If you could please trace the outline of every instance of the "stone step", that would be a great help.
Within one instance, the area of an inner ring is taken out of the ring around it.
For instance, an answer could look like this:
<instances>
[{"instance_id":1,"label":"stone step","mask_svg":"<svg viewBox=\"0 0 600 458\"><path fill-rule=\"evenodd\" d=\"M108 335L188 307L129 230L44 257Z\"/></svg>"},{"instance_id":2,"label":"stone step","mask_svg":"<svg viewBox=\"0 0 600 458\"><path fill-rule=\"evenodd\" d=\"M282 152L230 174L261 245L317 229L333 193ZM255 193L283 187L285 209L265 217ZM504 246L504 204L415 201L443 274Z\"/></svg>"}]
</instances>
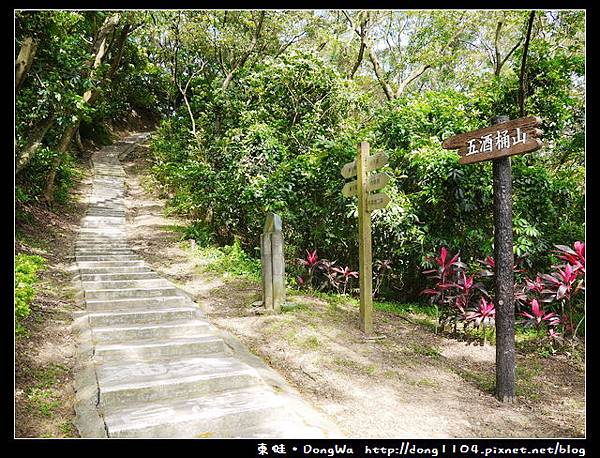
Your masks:
<instances>
[{"instance_id":1,"label":"stone step","mask_svg":"<svg viewBox=\"0 0 600 458\"><path fill-rule=\"evenodd\" d=\"M92 213L94 213L98 216L113 215L122 216L126 216L125 206L118 206L114 204L109 206L101 206L98 204L92 204L94 205L89 205L87 209L86 216L93 216Z\"/></svg>"},{"instance_id":2,"label":"stone step","mask_svg":"<svg viewBox=\"0 0 600 458\"><path fill-rule=\"evenodd\" d=\"M107 228L111 230L120 229L126 226L124 221L120 222L91 222L83 221L80 227L83 229L92 229L104 232Z\"/></svg>"},{"instance_id":3,"label":"stone step","mask_svg":"<svg viewBox=\"0 0 600 458\"><path fill-rule=\"evenodd\" d=\"M152 272L148 266L137 266L125 267L121 265L116 266L102 267L83 267L79 266L79 271L81 275L90 274L117 274L140 273L145 273Z\"/></svg>"},{"instance_id":4,"label":"stone step","mask_svg":"<svg viewBox=\"0 0 600 458\"><path fill-rule=\"evenodd\" d=\"M117 249L128 249L129 247L127 240L103 241L95 241L81 240L76 242L76 247L84 249L89 248L104 248L108 249L112 248Z\"/></svg>"},{"instance_id":5,"label":"stone step","mask_svg":"<svg viewBox=\"0 0 600 458\"><path fill-rule=\"evenodd\" d=\"M183 337L176 339L159 340L153 341L148 340L114 344L115 343L108 343L96 344L94 356L101 362L112 361L134 361L159 359L165 357L181 357L185 356L217 354L223 353L225 349L223 340L210 334L200 336L196 336L188 338Z\"/></svg>"},{"instance_id":6,"label":"stone step","mask_svg":"<svg viewBox=\"0 0 600 458\"><path fill-rule=\"evenodd\" d=\"M261 421L256 426L245 428L236 435L235 434L230 438L235 439L255 439L276 438L313 439L322 439L330 436L321 428L309 425L292 412L288 412L282 411L277 417L266 421Z\"/></svg>"},{"instance_id":7,"label":"stone step","mask_svg":"<svg viewBox=\"0 0 600 458\"><path fill-rule=\"evenodd\" d=\"M114 205L105 207L101 207L97 205L92 206L88 206L86 213L86 216L97 216L101 217L106 216L111 216L124 217L126 214L124 207L118 208Z\"/></svg>"},{"instance_id":8,"label":"stone step","mask_svg":"<svg viewBox=\"0 0 600 458\"><path fill-rule=\"evenodd\" d=\"M146 279L126 279L116 280L92 281L82 280L82 285L85 290L107 290L131 288L147 288L172 287L171 283L164 279L156 276L156 278Z\"/></svg>"},{"instance_id":9,"label":"stone step","mask_svg":"<svg viewBox=\"0 0 600 458\"><path fill-rule=\"evenodd\" d=\"M161 279L161 277L155 272L148 270L149 271L124 273L105 273L79 274L79 280L83 282L105 282L116 281L139 280L152 280Z\"/></svg>"},{"instance_id":10,"label":"stone step","mask_svg":"<svg viewBox=\"0 0 600 458\"><path fill-rule=\"evenodd\" d=\"M84 248L82 247L76 247L75 249L76 255L98 256L99 255L130 255L135 253L131 249L127 248L95 247L89 247Z\"/></svg>"},{"instance_id":11,"label":"stone step","mask_svg":"<svg viewBox=\"0 0 600 458\"><path fill-rule=\"evenodd\" d=\"M158 287L131 288L113 289L105 289L85 290L85 298L88 303L92 300L107 300L133 298L145 299L145 298L177 296L178 292L176 288L172 286L162 286Z\"/></svg>"},{"instance_id":12,"label":"stone step","mask_svg":"<svg viewBox=\"0 0 600 458\"><path fill-rule=\"evenodd\" d=\"M190 357L174 360L168 359L149 362L105 363L97 367L97 378L100 391L100 403L103 408L121 408L134 403L140 404L164 400L186 399L254 386L263 384L256 370L234 358L233 357Z\"/></svg>"},{"instance_id":13,"label":"stone step","mask_svg":"<svg viewBox=\"0 0 600 458\"><path fill-rule=\"evenodd\" d=\"M145 266L144 261L140 260L125 260L119 261L115 260L109 261L97 261L88 260L84 261L78 261L79 268L92 268L115 267L141 267Z\"/></svg>"},{"instance_id":14,"label":"stone step","mask_svg":"<svg viewBox=\"0 0 600 458\"><path fill-rule=\"evenodd\" d=\"M91 222L93 221L114 223L112 222L120 222L125 220L124 216L120 216L98 215L91 215L88 213L83 217L83 221L85 222L87 221Z\"/></svg>"},{"instance_id":15,"label":"stone step","mask_svg":"<svg viewBox=\"0 0 600 458\"><path fill-rule=\"evenodd\" d=\"M117 234L89 233L80 233L77 238L76 242L103 243L110 243L127 242L127 235L124 233Z\"/></svg>"},{"instance_id":16,"label":"stone step","mask_svg":"<svg viewBox=\"0 0 600 458\"><path fill-rule=\"evenodd\" d=\"M106 327L97 327L93 329L93 337L96 343L123 343L127 340L165 339L183 337L190 337L208 334L210 330L207 322L202 320L187 320L183 321L162 324L143 324L133 325L129 324L125 325L113 325Z\"/></svg>"},{"instance_id":17,"label":"stone step","mask_svg":"<svg viewBox=\"0 0 600 458\"><path fill-rule=\"evenodd\" d=\"M153 297L118 299L104 300L100 299L86 300L88 310L93 311L111 311L134 310L170 307L178 307L186 305L192 302L186 296L166 296L162 297Z\"/></svg>"},{"instance_id":18,"label":"stone step","mask_svg":"<svg viewBox=\"0 0 600 458\"><path fill-rule=\"evenodd\" d=\"M127 244L128 240L126 236L122 235L114 237L110 237L92 236L87 235L85 236L79 236L75 243L84 244Z\"/></svg>"},{"instance_id":19,"label":"stone step","mask_svg":"<svg viewBox=\"0 0 600 458\"><path fill-rule=\"evenodd\" d=\"M104 312L93 312L88 314L88 319L92 327L98 327L118 325L126 325L147 324L160 323L165 324L179 321L185 319L194 319L199 317L203 313L196 307L192 305L186 307L167 307L151 310Z\"/></svg>"},{"instance_id":20,"label":"stone step","mask_svg":"<svg viewBox=\"0 0 600 458\"><path fill-rule=\"evenodd\" d=\"M121 228L117 229L103 228L80 228L79 234L77 238L78 241L90 241L94 242L99 241L114 241L118 240L125 241L127 240L127 235L125 231Z\"/></svg>"},{"instance_id":21,"label":"stone step","mask_svg":"<svg viewBox=\"0 0 600 458\"><path fill-rule=\"evenodd\" d=\"M78 263L84 262L97 261L138 261L142 262L139 255L133 254L112 254L100 255L80 254L76 254L76 258Z\"/></svg>"},{"instance_id":22,"label":"stone step","mask_svg":"<svg viewBox=\"0 0 600 458\"><path fill-rule=\"evenodd\" d=\"M158 438L243 437L244 428L253 428L281 417L280 410L284 403L272 391L256 388L247 388L219 394L172 402L167 401L142 404L105 413L104 418L109 437L154 437Z\"/></svg>"},{"instance_id":23,"label":"stone step","mask_svg":"<svg viewBox=\"0 0 600 458\"><path fill-rule=\"evenodd\" d=\"M86 216L82 218L82 227L117 227L121 226L125 224L125 217L92 216Z\"/></svg>"}]
</instances>

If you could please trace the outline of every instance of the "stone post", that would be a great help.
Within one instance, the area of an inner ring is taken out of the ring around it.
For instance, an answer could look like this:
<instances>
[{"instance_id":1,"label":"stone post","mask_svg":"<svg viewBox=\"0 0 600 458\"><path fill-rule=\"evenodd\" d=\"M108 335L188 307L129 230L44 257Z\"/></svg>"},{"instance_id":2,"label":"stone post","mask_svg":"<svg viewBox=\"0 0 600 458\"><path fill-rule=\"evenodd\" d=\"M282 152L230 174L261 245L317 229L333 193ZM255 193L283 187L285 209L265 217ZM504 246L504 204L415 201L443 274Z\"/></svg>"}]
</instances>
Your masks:
<instances>
[{"instance_id":1,"label":"stone post","mask_svg":"<svg viewBox=\"0 0 600 458\"><path fill-rule=\"evenodd\" d=\"M279 312L282 304L285 300L285 268L283 252L283 239L281 227L281 219L278 215L268 212L263 233L261 236L261 255L263 302L264 306L267 311L272 311Z\"/></svg>"}]
</instances>

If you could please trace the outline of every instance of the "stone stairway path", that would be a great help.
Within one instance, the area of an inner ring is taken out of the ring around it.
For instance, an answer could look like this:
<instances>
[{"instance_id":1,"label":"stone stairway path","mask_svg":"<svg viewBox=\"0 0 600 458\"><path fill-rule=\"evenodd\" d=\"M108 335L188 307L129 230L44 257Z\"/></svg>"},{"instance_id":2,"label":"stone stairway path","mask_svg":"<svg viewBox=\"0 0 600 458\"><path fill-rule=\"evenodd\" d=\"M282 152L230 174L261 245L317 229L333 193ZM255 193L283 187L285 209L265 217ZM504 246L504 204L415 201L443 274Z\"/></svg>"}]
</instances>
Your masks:
<instances>
[{"instance_id":1,"label":"stone stairway path","mask_svg":"<svg viewBox=\"0 0 600 458\"><path fill-rule=\"evenodd\" d=\"M258 370L240 352L236 353L187 295L154 271L128 247L124 201L125 173L118 156L138 142L146 138L147 134L136 134L93 154L94 179L87 212L82 222L75 248L75 282L81 292L81 302L85 310L76 314L74 324L79 336L78 366L75 379L77 426L82 437L241 438L304 438L341 437L336 428L285 387L269 384L262 375L267 369Z\"/></svg>"}]
</instances>

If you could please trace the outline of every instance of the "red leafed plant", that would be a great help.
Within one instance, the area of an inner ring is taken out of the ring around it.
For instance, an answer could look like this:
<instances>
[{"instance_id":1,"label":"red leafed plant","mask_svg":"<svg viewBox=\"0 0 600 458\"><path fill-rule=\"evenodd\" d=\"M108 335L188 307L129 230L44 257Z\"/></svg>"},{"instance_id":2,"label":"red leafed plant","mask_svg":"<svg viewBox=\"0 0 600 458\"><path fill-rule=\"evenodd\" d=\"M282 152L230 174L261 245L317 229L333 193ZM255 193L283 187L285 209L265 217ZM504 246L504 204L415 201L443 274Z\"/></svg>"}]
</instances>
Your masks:
<instances>
[{"instance_id":1,"label":"red leafed plant","mask_svg":"<svg viewBox=\"0 0 600 458\"><path fill-rule=\"evenodd\" d=\"M306 250L307 254L305 259L299 258L297 259L298 263L306 267L308 271L308 279L303 281L302 284L308 283L312 287L313 285L314 271L316 267L318 267L321 261L319 260L316 249L312 251Z\"/></svg>"},{"instance_id":2,"label":"red leafed plant","mask_svg":"<svg viewBox=\"0 0 600 458\"><path fill-rule=\"evenodd\" d=\"M560 322L560 318L558 316L555 312L546 312L540 307L539 303L536 299L532 299L530 311L526 312L521 312L521 315L526 318L527 318L526 323L528 325L533 325L539 330L543 324L545 324L550 327L554 327Z\"/></svg>"},{"instance_id":3,"label":"red leafed plant","mask_svg":"<svg viewBox=\"0 0 600 458\"><path fill-rule=\"evenodd\" d=\"M495 322L495 307L492 300L486 301L485 297L481 297L478 306L472 308L465 313L465 326L472 322L475 327L483 331L483 341L485 344L486 336L486 329L491 327L493 333Z\"/></svg>"},{"instance_id":4,"label":"red leafed plant","mask_svg":"<svg viewBox=\"0 0 600 458\"><path fill-rule=\"evenodd\" d=\"M438 268L427 270L423 272L429 279L435 282L433 286L423 290L422 294L429 295L438 312L438 321L441 326L452 325L455 333L459 322L464 322L466 310L474 299L474 292L485 294L481 284L475 282L474 277L465 275L466 265L460 261L459 254L450 256L446 247L442 247L438 256L432 258Z\"/></svg>"},{"instance_id":5,"label":"red leafed plant","mask_svg":"<svg viewBox=\"0 0 600 458\"><path fill-rule=\"evenodd\" d=\"M526 325L532 325L539 329L547 329L550 339L554 342L562 341L564 336L571 335L575 343L578 329L586 315L582 316L576 327L573 322L574 316L574 303L577 304L578 293L585 290L585 242L576 241L571 248L564 245L556 245L558 257L566 263L554 267L552 273L538 273L534 278L526 276L525 270L519 267L523 259L518 260L513 267L515 278L519 283L515 283L514 296L517 313ZM431 259L435 268L423 272L432 282L431 286L423 290L422 294L430 296L432 303L441 309L439 316L439 323L444 325L453 323L455 333L457 323L472 324L476 326L484 325L484 341L485 339L485 326L491 325L495 318L495 310L492 299L482 284L477 282L477 278L494 277L495 260L490 256L479 262L483 265L476 276L468 276L465 265L461 262L458 254L450 256L446 247L442 247L438 255ZM545 304L545 311L541 304Z\"/></svg>"},{"instance_id":6,"label":"red leafed plant","mask_svg":"<svg viewBox=\"0 0 600 458\"><path fill-rule=\"evenodd\" d=\"M561 254L558 258L565 260L570 264L577 270L581 271L581 273L585 274L585 243L577 240L574 244L573 248L563 245L555 245L558 249Z\"/></svg>"},{"instance_id":7,"label":"red leafed plant","mask_svg":"<svg viewBox=\"0 0 600 458\"><path fill-rule=\"evenodd\" d=\"M467 312L465 316L466 321L474 323L476 327L484 326L485 327L495 324L495 307L492 301L487 302L485 298L482 296L480 301L479 306Z\"/></svg>"},{"instance_id":8,"label":"red leafed plant","mask_svg":"<svg viewBox=\"0 0 600 458\"><path fill-rule=\"evenodd\" d=\"M549 274L544 274L538 275L544 283L545 288L542 292L546 302L551 302L556 301L560 303L561 324L562 324L565 332L572 334L575 338L579 325L583 322L584 318L583 316L576 327L573 322L574 315L573 306L573 302L578 293L585 290L585 243L580 241L576 241L572 248L562 245L555 245L561 255L558 258L567 261L565 264L554 266L555 271Z\"/></svg>"},{"instance_id":9,"label":"red leafed plant","mask_svg":"<svg viewBox=\"0 0 600 458\"><path fill-rule=\"evenodd\" d=\"M346 294L347 288L350 278L358 278L359 274L358 272L354 271L353 271L347 266L346 265L343 269L340 267L334 267L332 270L340 274L343 279L343 290L342 294Z\"/></svg>"}]
</instances>

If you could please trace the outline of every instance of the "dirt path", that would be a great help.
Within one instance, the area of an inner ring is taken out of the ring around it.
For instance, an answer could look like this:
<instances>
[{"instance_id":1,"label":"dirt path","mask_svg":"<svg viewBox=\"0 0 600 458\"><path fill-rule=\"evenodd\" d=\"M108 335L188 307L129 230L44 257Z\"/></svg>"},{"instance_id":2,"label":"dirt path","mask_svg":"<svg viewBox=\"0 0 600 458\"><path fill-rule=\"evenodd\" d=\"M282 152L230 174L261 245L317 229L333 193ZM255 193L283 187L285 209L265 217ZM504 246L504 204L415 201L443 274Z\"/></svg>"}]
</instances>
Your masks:
<instances>
[{"instance_id":1,"label":"dirt path","mask_svg":"<svg viewBox=\"0 0 600 458\"><path fill-rule=\"evenodd\" d=\"M495 399L491 392L494 380L494 347L470 345L435 334L428 328L392 313L375 312L376 332L388 337L379 341L365 341L357 328L358 310L350 304L337 303L301 295L291 295L287 301L296 306L279 315L257 315L252 305L261 295L256 282L208 274L197 267L204 262L170 227L185 224L181 219L163 216L164 203L150 191L155 188L146 172L148 164L139 150L124 161L127 178L126 206L130 215L137 215L136 223L129 235L132 248L155 270L185 290L204 306L212 323L236 335L254 352L285 377L309 401L333 420L348 437L388 438L509 437L583 437L585 425L584 373L581 366L563 356L545 358L532 354L518 356L518 403L504 406Z\"/></svg>"},{"instance_id":2,"label":"dirt path","mask_svg":"<svg viewBox=\"0 0 600 458\"><path fill-rule=\"evenodd\" d=\"M22 210L28 215L20 218L16 229L15 252L41 256L48 260L46 266L39 274L39 281L36 285L37 296L31 305L32 312L26 321L27 335L16 339L15 344L15 437L77 437L77 432L72 422L74 418L74 397L72 370L74 363L75 342L70 328L72 312L78 310L74 291L71 287L72 274L69 269L73 260L73 247L79 222L87 206L85 198L91 186L91 172L89 162L89 151L83 157L78 160L78 168L82 175L77 179L69 202L50 211L39 205L32 205Z\"/></svg>"}]
</instances>

